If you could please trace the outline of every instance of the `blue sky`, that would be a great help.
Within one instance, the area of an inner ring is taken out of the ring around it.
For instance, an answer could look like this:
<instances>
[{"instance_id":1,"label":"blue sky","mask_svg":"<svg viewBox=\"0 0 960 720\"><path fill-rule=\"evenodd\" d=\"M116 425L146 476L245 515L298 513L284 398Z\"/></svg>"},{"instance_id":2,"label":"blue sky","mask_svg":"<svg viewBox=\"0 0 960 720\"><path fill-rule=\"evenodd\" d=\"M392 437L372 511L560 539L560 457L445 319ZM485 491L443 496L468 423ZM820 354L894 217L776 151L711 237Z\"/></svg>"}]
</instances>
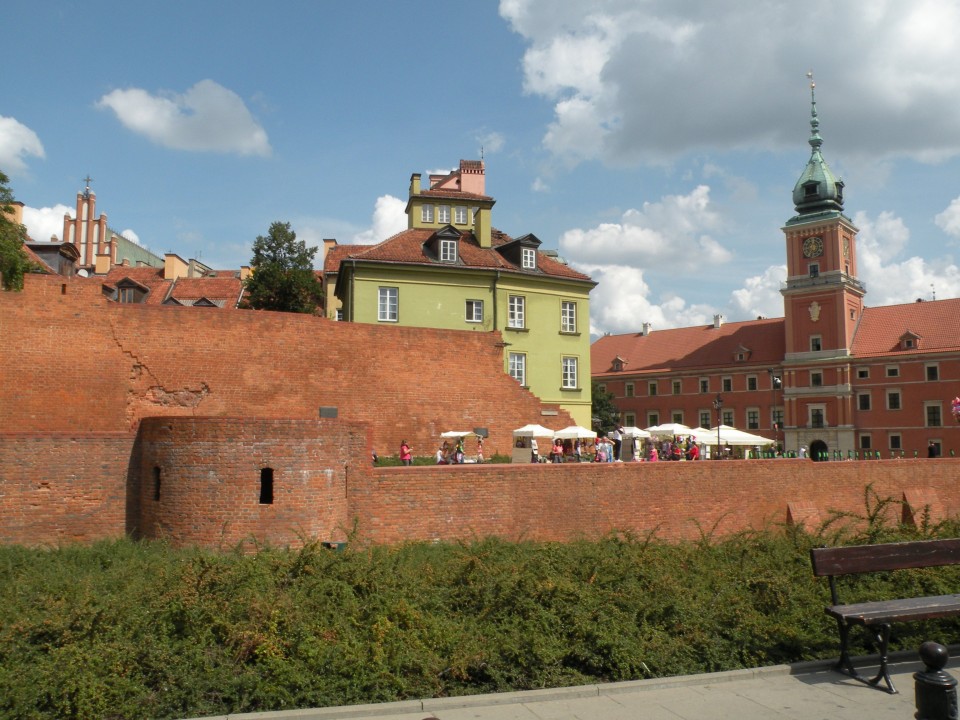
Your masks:
<instances>
[{"instance_id":1,"label":"blue sky","mask_svg":"<svg viewBox=\"0 0 960 720\"><path fill-rule=\"evenodd\" d=\"M810 99L807 70L814 70L824 158L845 182L845 210L860 229L858 268L871 306L960 296L960 42L960 2L932 1L812 0L808 3L651 0L504 0L496 2L277 2L270 6L245 0L153 3L8 0L0 116L0 159L35 240L59 233L88 172L108 224L159 254L170 251L224 269L249 263L251 242L275 221L286 221L311 246L330 236L342 243L376 242L405 227L404 207L410 174L451 169L484 153L496 227L516 237L530 232L600 283L591 295L592 332L633 332L649 321L655 329L705 323L717 312L732 320L781 316L785 258L781 227L793 214L791 192L809 157Z\"/></svg>"}]
</instances>

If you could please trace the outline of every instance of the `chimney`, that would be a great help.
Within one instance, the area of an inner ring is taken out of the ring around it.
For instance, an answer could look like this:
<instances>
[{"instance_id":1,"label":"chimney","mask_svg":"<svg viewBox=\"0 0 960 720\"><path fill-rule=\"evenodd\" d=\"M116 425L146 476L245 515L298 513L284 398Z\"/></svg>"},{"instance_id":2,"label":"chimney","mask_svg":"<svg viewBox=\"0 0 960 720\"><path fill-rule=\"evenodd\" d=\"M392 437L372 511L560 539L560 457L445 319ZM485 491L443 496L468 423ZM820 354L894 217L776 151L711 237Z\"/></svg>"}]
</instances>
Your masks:
<instances>
[{"instance_id":1,"label":"chimney","mask_svg":"<svg viewBox=\"0 0 960 720\"><path fill-rule=\"evenodd\" d=\"M322 266L330 250L338 244L336 239L330 238L325 238L322 240L323 246L323 254L321 260L321 266Z\"/></svg>"},{"instance_id":2,"label":"chimney","mask_svg":"<svg viewBox=\"0 0 960 720\"><path fill-rule=\"evenodd\" d=\"M714 315L713 326L715 329L719 329L723 323L723 315L719 314Z\"/></svg>"},{"instance_id":3,"label":"chimney","mask_svg":"<svg viewBox=\"0 0 960 720\"><path fill-rule=\"evenodd\" d=\"M641 336L648 336L651 331L651 322L644 322L642 325L642 329Z\"/></svg>"}]
</instances>

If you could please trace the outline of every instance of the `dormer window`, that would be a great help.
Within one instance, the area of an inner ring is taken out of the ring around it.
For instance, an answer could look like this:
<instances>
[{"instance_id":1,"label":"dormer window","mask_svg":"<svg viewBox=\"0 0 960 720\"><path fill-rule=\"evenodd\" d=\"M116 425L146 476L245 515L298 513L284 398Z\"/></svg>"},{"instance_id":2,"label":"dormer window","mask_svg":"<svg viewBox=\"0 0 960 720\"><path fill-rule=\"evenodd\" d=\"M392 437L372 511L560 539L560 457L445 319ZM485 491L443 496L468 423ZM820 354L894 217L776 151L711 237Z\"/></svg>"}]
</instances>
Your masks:
<instances>
[{"instance_id":1,"label":"dormer window","mask_svg":"<svg viewBox=\"0 0 960 720\"><path fill-rule=\"evenodd\" d=\"M815 182L811 182L804 186L804 193L806 198L812 198L817 196L819 192L819 183Z\"/></svg>"},{"instance_id":2,"label":"dormer window","mask_svg":"<svg viewBox=\"0 0 960 720\"><path fill-rule=\"evenodd\" d=\"M457 241L454 239L440 239L439 256L441 262L448 262L453 263L457 261Z\"/></svg>"},{"instance_id":3,"label":"dormer window","mask_svg":"<svg viewBox=\"0 0 960 720\"><path fill-rule=\"evenodd\" d=\"M532 248L522 248L521 257L521 266L523 269L530 270L536 269L536 250Z\"/></svg>"}]
</instances>

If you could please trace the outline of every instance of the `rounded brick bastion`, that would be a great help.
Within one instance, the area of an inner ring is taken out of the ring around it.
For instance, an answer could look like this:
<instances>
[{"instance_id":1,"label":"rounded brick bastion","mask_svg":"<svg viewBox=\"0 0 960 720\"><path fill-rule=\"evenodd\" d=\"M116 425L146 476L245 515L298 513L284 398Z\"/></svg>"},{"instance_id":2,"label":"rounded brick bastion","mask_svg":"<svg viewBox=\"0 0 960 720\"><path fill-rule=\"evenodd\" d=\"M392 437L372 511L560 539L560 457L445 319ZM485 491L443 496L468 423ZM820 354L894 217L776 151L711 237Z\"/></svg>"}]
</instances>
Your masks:
<instances>
[{"instance_id":1,"label":"rounded brick bastion","mask_svg":"<svg viewBox=\"0 0 960 720\"><path fill-rule=\"evenodd\" d=\"M176 546L192 545L228 549L243 542L296 547L313 540L334 542L344 540L347 515L346 484L348 472L361 471L361 458L368 457L365 426L333 419L310 420L202 417L148 417L141 421L138 437L138 533L143 537L169 540Z\"/></svg>"}]
</instances>

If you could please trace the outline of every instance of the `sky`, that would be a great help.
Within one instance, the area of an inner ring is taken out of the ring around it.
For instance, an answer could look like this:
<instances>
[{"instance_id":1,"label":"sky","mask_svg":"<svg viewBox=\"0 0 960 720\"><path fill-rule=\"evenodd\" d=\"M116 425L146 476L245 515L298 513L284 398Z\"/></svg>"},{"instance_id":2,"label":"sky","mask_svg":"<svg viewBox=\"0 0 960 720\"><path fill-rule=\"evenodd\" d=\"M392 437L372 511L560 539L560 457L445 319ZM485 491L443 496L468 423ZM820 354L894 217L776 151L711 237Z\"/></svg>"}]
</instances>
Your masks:
<instances>
[{"instance_id":1,"label":"sky","mask_svg":"<svg viewBox=\"0 0 960 720\"><path fill-rule=\"evenodd\" d=\"M310 247L332 237L342 244L379 242L406 227L405 208L411 173L449 172L463 159L484 159L495 227L515 237L531 233L599 284L591 293L592 335L705 324L721 313L727 321L784 316L780 287L786 278L783 226L795 213L791 193L809 158L812 70L825 160L845 185L845 213L858 228L858 272L869 307L960 296L960 20L960 0L810 0L806 3L709 0L514 0L462 2L310 1L193 0L143 4L110 0L6 0L0 112L0 162L35 240L62 234L63 213L73 213L86 176L111 227L160 255L169 251L222 270L250 264L252 242L276 221L287 222Z\"/></svg>"}]
</instances>

